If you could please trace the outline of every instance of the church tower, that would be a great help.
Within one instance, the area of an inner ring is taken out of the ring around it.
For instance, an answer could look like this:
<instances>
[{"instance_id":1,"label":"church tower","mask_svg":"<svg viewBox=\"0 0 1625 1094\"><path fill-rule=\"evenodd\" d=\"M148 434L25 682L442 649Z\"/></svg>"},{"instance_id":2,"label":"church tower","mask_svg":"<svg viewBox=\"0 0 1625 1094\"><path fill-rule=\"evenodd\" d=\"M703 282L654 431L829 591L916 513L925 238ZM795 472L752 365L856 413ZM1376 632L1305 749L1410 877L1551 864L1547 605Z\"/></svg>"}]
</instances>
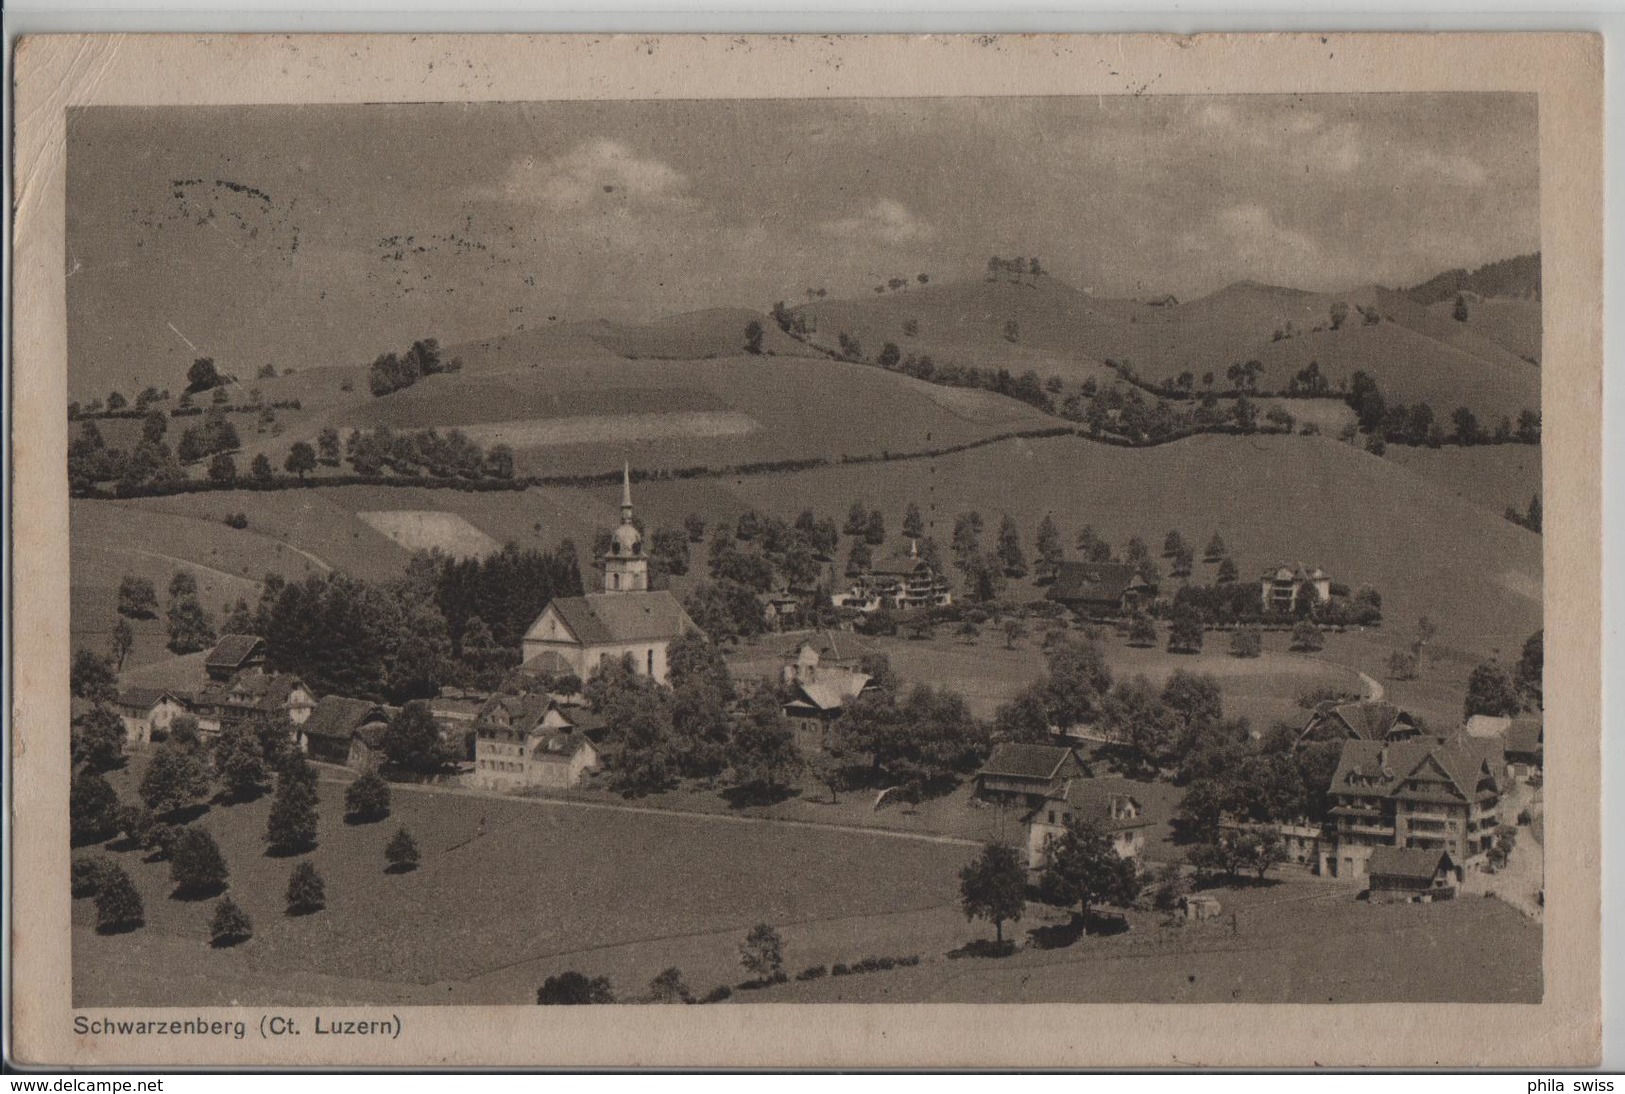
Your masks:
<instances>
[{"instance_id":1,"label":"church tower","mask_svg":"<svg viewBox=\"0 0 1625 1094\"><path fill-rule=\"evenodd\" d=\"M649 588L648 560L643 549L642 537L633 522L629 464L623 468L623 493L621 507L621 524L613 533L608 552L605 556L605 593L647 592Z\"/></svg>"}]
</instances>

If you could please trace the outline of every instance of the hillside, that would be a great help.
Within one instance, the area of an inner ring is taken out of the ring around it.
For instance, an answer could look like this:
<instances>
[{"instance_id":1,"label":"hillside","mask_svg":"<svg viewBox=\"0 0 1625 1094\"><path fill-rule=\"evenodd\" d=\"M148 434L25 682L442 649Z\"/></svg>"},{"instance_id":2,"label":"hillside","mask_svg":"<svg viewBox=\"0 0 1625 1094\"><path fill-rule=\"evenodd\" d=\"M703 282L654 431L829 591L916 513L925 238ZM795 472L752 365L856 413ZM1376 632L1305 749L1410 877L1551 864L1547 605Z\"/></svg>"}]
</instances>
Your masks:
<instances>
[{"instance_id":1,"label":"hillside","mask_svg":"<svg viewBox=\"0 0 1625 1094\"><path fill-rule=\"evenodd\" d=\"M842 333L855 338L871 360L888 341L905 354L929 354L937 363L1036 371L1071 381L1104 377L1099 365L1108 359L1129 363L1143 379L1164 384L1189 371L1199 388L1210 374L1217 389L1227 388L1226 368L1254 358L1266 366L1258 384L1265 389L1283 389L1295 373L1315 361L1336 387L1360 369L1376 377L1386 394L1401 402L1428 401L1442 417L1463 404L1490 422L1539 405L1540 306L1530 299L1474 301L1467 322L1381 286L1365 286L1341 293L1314 293L1242 280L1203 298L1184 302L1096 298L1045 276L1034 279L935 284L861 299L821 301L793 309L810 329L810 342L834 350ZM1339 329L1331 329L1333 308L1348 312ZM1381 323L1366 325L1358 308L1382 316Z\"/></svg>"}]
</instances>

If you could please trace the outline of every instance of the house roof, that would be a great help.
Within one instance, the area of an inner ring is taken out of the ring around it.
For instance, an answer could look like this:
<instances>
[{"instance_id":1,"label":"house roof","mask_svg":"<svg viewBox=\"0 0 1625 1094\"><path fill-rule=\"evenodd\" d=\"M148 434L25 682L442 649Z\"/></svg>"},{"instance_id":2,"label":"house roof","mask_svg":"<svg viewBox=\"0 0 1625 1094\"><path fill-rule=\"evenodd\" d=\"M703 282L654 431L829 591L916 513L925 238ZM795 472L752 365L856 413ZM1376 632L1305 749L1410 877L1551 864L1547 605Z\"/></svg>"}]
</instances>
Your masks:
<instances>
[{"instance_id":1,"label":"house roof","mask_svg":"<svg viewBox=\"0 0 1625 1094\"><path fill-rule=\"evenodd\" d=\"M556 597L549 603L581 644L588 645L672 639L699 629L670 591L661 590L651 592L590 594L578 597Z\"/></svg>"},{"instance_id":2,"label":"house roof","mask_svg":"<svg viewBox=\"0 0 1625 1094\"><path fill-rule=\"evenodd\" d=\"M825 629L816 632L800 640L783 654L785 660L797 660L809 646L818 656L820 661L843 662L855 662L873 653L873 649L848 632Z\"/></svg>"},{"instance_id":3,"label":"house roof","mask_svg":"<svg viewBox=\"0 0 1625 1094\"><path fill-rule=\"evenodd\" d=\"M1293 566L1280 565L1264 575L1264 580L1279 582L1308 582L1328 580L1330 575L1320 567L1308 568L1299 563Z\"/></svg>"},{"instance_id":4,"label":"house roof","mask_svg":"<svg viewBox=\"0 0 1625 1094\"><path fill-rule=\"evenodd\" d=\"M1062 801L1071 806L1076 815L1093 822L1109 832L1150 826L1150 820L1144 817L1140 801L1136 794L1138 787L1130 780L1115 775L1096 778L1074 778L1066 780L1058 791L1048 796L1051 802ZM1140 815L1133 818L1114 819L1112 815L1112 802L1126 798ZM1029 821L1049 806L1041 806L1027 817Z\"/></svg>"},{"instance_id":5,"label":"house roof","mask_svg":"<svg viewBox=\"0 0 1625 1094\"><path fill-rule=\"evenodd\" d=\"M1352 739L1345 741L1331 782L1330 793L1348 793L1394 795L1405 781L1431 764L1462 802L1477 798L1479 784L1487 778L1498 785L1504 757L1500 742L1458 736L1448 741L1435 737L1421 737L1385 742ZM1406 796L1417 796L1418 792L1408 791Z\"/></svg>"},{"instance_id":6,"label":"house roof","mask_svg":"<svg viewBox=\"0 0 1625 1094\"><path fill-rule=\"evenodd\" d=\"M147 712L167 697L180 699L172 690L164 688L139 686L130 686L120 690L117 700L119 705Z\"/></svg>"},{"instance_id":7,"label":"house roof","mask_svg":"<svg viewBox=\"0 0 1625 1094\"><path fill-rule=\"evenodd\" d=\"M368 748L376 750L382 747L384 737L388 730L388 723L378 722L371 722L361 726L353 731L352 737L361 740Z\"/></svg>"},{"instance_id":8,"label":"house roof","mask_svg":"<svg viewBox=\"0 0 1625 1094\"><path fill-rule=\"evenodd\" d=\"M559 733L538 742L532 752L535 759L544 762L565 762L572 758L584 748L590 747L590 742L582 733Z\"/></svg>"},{"instance_id":9,"label":"house roof","mask_svg":"<svg viewBox=\"0 0 1625 1094\"><path fill-rule=\"evenodd\" d=\"M306 736L311 737L348 741L353 733L369 720L382 720L387 718L386 708L369 700L330 695L319 701L301 727Z\"/></svg>"},{"instance_id":10,"label":"house roof","mask_svg":"<svg viewBox=\"0 0 1625 1094\"><path fill-rule=\"evenodd\" d=\"M1139 567L1125 563L1062 562L1059 567L1056 579L1047 594L1048 599L1066 601L1070 600L1119 602L1128 591L1137 588L1156 588L1155 583L1147 580Z\"/></svg>"},{"instance_id":11,"label":"house roof","mask_svg":"<svg viewBox=\"0 0 1625 1094\"><path fill-rule=\"evenodd\" d=\"M929 564L921 558L909 556L900 556L876 560L867 568L867 572L874 575L904 577L913 576L923 570L930 571Z\"/></svg>"},{"instance_id":12,"label":"house roof","mask_svg":"<svg viewBox=\"0 0 1625 1094\"><path fill-rule=\"evenodd\" d=\"M1359 700L1349 702L1337 703L1329 701L1318 704L1305 726L1303 737L1319 735L1328 730L1333 736L1380 742L1392 737L1416 735L1416 728L1412 715L1393 704L1382 700Z\"/></svg>"},{"instance_id":13,"label":"house roof","mask_svg":"<svg viewBox=\"0 0 1625 1094\"><path fill-rule=\"evenodd\" d=\"M205 665L210 668L236 669L242 666L255 652L263 650L264 642L260 637L252 635L229 634L221 637L214 648L210 651L205 660Z\"/></svg>"},{"instance_id":14,"label":"house roof","mask_svg":"<svg viewBox=\"0 0 1625 1094\"><path fill-rule=\"evenodd\" d=\"M808 707L824 712L842 709L847 702L857 697L870 682L871 678L867 673L843 672L826 675L820 674L819 679L811 683L796 685L797 697L785 705Z\"/></svg>"},{"instance_id":15,"label":"house roof","mask_svg":"<svg viewBox=\"0 0 1625 1094\"><path fill-rule=\"evenodd\" d=\"M1442 867L1447 868L1452 864L1448 854L1444 850L1396 847L1383 845L1373 848L1367 863L1367 874L1374 878L1379 876L1407 878L1417 880L1430 880L1436 876Z\"/></svg>"},{"instance_id":16,"label":"house roof","mask_svg":"<svg viewBox=\"0 0 1625 1094\"><path fill-rule=\"evenodd\" d=\"M1006 742L996 746L978 774L1028 778L1053 778L1073 751L1069 747L1026 743Z\"/></svg>"}]
</instances>

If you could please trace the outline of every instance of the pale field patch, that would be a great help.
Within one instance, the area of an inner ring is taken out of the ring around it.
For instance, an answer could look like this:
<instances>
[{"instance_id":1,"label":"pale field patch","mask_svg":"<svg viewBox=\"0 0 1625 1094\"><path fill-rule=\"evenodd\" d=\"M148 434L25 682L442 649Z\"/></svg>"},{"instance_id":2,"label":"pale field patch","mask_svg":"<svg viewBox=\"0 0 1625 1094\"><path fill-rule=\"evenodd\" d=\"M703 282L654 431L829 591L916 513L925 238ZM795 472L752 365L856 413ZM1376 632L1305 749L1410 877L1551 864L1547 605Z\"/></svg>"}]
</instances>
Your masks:
<instances>
[{"instance_id":1,"label":"pale field patch","mask_svg":"<svg viewBox=\"0 0 1625 1094\"><path fill-rule=\"evenodd\" d=\"M729 411L676 411L672 412L577 416L478 423L457 427L482 447L503 443L517 449L596 443L627 443L679 439L738 437L759 431L763 427L756 419L741 413Z\"/></svg>"},{"instance_id":2,"label":"pale field patch","mask_svg":"<svg viewBox=\"0 0 1625 1094\"><path fill-rule=\"evenodd\" d=\"M410 551L438 549L454 557L479 557L499 550L501 544L460 515L448 512L427 510L358 511L357 516L367 524L396 543Z\"/></svg>"}]
</instances>

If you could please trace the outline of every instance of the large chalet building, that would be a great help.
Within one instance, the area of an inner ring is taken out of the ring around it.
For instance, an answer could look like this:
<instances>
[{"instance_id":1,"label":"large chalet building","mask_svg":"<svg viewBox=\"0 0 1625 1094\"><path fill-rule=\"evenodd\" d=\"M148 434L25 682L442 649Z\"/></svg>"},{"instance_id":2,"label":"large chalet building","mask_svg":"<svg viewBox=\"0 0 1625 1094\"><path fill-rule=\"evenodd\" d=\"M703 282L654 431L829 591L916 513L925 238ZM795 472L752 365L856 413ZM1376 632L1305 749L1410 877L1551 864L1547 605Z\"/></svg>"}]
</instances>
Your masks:
<instances>
[{"instance_id":1,"label":"large chalet building","mask_svg":"<svg viewBox=\"0 0 1625 1094\"><path fill-rule=\"evenodd\" d=\"M522 655L525 669L575 675L584 681L602 663L629 656L638 672L664 683L668 680L667 652L671 643L682 635L701 632L670 591L649 589L649 560L633 518L629 466L624 470L620 525L612 535L609 549L604 558L604 592L576 597L554 597L522 637Z\"/></svg>"},{"instance_id":2,"label":"large chalet building","mask_svg":"<svg viewBox=\"0 0 1625 1094\"><path fill-rule=\"evenodd\" d=\"M1320 852L1320 872L1327 876L1356 880L1366 878L1373 849L1383 847L1445 851L1459 868L1482 863L1501 823L1500 802L1507 781L1505 756L1500 741L1459 734L1449 739L1423 735L1389 740L1346 739L1328 791L1331 804Z\"/></svg>"},{"instance_id":3,"label":"large chalet building","mask_svg":"<svg viewBox=\"0 0 1625 1094\"><path fill-rule=\"evenodd\" d=\"M1046 594L1047 599L1058 602L1082 616L1093 618L1113 618L1131 615L1149 605L1157 597L1158 585L1143 568L1127 563L1061 562L1056 579Z\"/></svg>"},{"instance_id":4,"label":"large chalet building","mask_svg":"<svg viewBox=\"0 0 1625 1094\"><path fill-rule=\"evenodd\" d=\"M848 591L831 598L834 606L870 612L884 608L904 611L949 605L952 601L948 579L918 554L918 540L910 540L910 553L906 556L878 560L860 573Z\"/></svg>"},{"instance_id":5,"label":"large chalet building","mask_svg":"<svg viewBox=\"0 0 1625 1094\"><path fill-rule=\"evenodd\" d=\"M1300 564L1294 566L1278 566L1261 577L1261 603L1265 612L1287 615L1294 614L1303 600L1313 597L1313 601L1326 602L1331 598L1331 576L1318 567L1307 568Z\"/></svg>"}]
</instances>

